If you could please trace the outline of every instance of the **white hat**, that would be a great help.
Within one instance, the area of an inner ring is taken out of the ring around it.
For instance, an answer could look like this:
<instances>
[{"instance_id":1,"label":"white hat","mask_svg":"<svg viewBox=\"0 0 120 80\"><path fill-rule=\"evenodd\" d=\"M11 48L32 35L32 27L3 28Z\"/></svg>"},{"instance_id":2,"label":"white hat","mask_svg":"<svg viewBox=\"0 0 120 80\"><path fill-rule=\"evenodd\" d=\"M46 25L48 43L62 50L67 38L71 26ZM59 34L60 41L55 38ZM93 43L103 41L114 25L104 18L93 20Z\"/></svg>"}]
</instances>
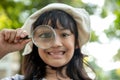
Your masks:
<instances>
[{"instance_id":1,"label":"white hat","mask_svg":"<svg viewBox=\"0 0 120 80\"><path fill-rule=\"evenodd\" d=\"M41 14L47 11L49 11L55 9L61 10L66 12L71 15L76 22L78 30L78 37L79 47L81 47L86 43L89 41L90 35L90 21L89 14L83 9L79 8L75 8L71 6L61 3L54 3L50 4L37 11L30 16L26 21L22 27L22 29L23 29L27 31L30 37L32 24L37 20L37 19ZM32 47L33 45L32 41L28 43L27 42L27 46L26 44L23 54L23 55L27 55L28 54L32 51Z\"/></svg>"}]
</instances>

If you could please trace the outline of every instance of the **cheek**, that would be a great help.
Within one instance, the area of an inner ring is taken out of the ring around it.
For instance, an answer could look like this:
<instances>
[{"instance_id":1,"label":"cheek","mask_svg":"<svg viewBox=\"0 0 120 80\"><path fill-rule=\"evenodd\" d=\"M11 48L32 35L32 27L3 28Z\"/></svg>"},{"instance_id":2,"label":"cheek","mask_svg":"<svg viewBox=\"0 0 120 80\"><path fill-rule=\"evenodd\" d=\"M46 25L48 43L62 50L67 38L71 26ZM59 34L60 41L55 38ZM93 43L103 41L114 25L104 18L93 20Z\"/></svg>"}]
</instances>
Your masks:
<instances>
[{"instance_id":1,"label":"cheek","mask_svg":"<svg viewBox=\"0 0 120 80\"><path fill-rule=\"evenodd\" d=\"M73 36L68 42L67 40L65 45L68 50L67 54L69 57L68 56L69 59L73 57L75 46L75 40Z\"/></svg>"},{"instance_id":2,"label":"cheek","mask_svg":"<svg viewBox=\"0 0 120 80\"><path fill-rule=\"evenodd\" d=\"M75 48L75 38L73 37L71 38L65 42L66 47L71 50L68 50L72 52L73 52Z\"/></svg>"}]
</instances>

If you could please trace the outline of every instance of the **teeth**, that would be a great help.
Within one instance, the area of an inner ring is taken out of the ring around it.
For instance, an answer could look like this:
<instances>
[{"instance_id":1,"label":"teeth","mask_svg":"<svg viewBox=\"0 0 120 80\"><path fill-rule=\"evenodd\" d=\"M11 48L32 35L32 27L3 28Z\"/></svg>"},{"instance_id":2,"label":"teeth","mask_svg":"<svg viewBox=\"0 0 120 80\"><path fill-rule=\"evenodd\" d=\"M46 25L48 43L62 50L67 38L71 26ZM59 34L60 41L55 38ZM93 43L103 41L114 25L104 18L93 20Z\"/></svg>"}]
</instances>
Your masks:
<instances>
[{"instance_id":1,"label":"teeth","mask_svg":"<svg viewBox=\"0 0 120 80\"><path fill-rule=\"evenodd\" d=\"M48 54L53 55L62 55L64 53L62 52L54 52L56 53L51 52Z\"/></svg>"},{"instance_id":2,"label":"teeth","mask_svg":"<svg viewBox=\"0 0 120 80\"><path fill-rule=\"evenodd\" d=\"M63 58L65 52L63 51L60 51L56 52L48 52L49 55L54 59L59 59Z\"/></svg>"}]
</instances>

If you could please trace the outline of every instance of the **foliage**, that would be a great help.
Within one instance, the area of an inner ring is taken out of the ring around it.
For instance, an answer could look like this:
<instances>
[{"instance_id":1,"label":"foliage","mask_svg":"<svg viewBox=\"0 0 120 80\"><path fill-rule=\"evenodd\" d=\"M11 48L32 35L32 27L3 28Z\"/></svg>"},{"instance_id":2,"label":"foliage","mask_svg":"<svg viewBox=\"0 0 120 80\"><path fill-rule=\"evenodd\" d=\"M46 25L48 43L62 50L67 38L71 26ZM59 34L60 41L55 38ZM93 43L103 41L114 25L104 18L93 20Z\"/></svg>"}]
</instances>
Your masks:
<instances>
[{"instance_id":1,"label":"foliage","mask_svg":"<svg viewBox=\"0 0 120 80\"><path fill-rule=\"evenodd\" d=\"M110 71L109 70L109 75L113 75L109 77L111 78L108 80L115 80L120 79L120 69L115 69Z\"/></svg>"},{"instance_id":2,"label":"foliage","mask_svg":"<svg viewBox=\"0 0 120 80\"><path fill-rule=\"evenodd\" d=\"M120 36L120 30L116 29L116 27L113 27L112 24L109 28L109 29L103 31L106 33L107 37L111 39L114 38L118 38L119 40Z\"/></svg>"},{"instance_id":3,"label":"foliage","mask_svg":"<svg viewBox=\"0 0 120 80\"><path fill-rule=\"evenodd\" d=\"M95 31L91 31L91 35L90 42L93 42L98 41L98 37L95 33Z\"/></svg>"},{"instance_id":4,"label":"foliage","mask_svg":"<svg viewBox=\"0 0 120 80\"><path fill-rule=\"evenodd\" d=\"M119 23L120 19L120 0L106 0L104 8L109 10L111 12L116 16L116 18L113 23L112 25L111 23L111 27L107 30L105 32L108 36L109 37L115 37L119 39L120 37L120 21ZM114 6L114 7L113 8L113 6Z\"/></svg>"},{"instance_id":5,"label":"foliage","mask_svg":"<svg viewBox=\"0 0 120 80\"><path fill-rule=\"evenodd\" d=\"M120 61L120 49L119 49L116 55L113 56L115 62L116 61Z\"/></svg>"},{"instance_id":6,"label":"foliage","mask_svg":"<svg viewBox=\"0 0 120 80\"><path fill-rule=\"evenodd\" d=\"M82 0L74 0L76 1L72 0L38 0L40 1L36 0L3 0L0 4L0 18L1 16L0 21L1 21L0 28L0 29L7 28L11 28L15 29L21 27L22 25L25 21L29 15L30 15L37 10L50 3L56 2L65 3L73 6L80 7L84 6L85 8L85 5L80 1ZM87 9L88 10L90 10L88 11L92 10L92 7L91 9L89 5ZM92 11L91 13L93 13Z\"/></svg>"},{"instance_id":7,"label":"foliage","mask_svg":"<svg viewBox=\"0 0 120 80\"><path fill-rule=\"evenodd\" d=\"M104 6L102 9L101 15L99 15L103 18L105 18L108 14L107 10Z\"/></svg>"},{"instance_id":8,"label":"foliage","mask_svg":"<svg viewBox=\"0 0 120 80\"><path fill-rule=\"evenodd\" d=\"M97 5L92 4L88 3L89 4L86 4L82 7L84 8L88 11L90 15L93 15L96 11Z\"/></svg>"}]
</instances>

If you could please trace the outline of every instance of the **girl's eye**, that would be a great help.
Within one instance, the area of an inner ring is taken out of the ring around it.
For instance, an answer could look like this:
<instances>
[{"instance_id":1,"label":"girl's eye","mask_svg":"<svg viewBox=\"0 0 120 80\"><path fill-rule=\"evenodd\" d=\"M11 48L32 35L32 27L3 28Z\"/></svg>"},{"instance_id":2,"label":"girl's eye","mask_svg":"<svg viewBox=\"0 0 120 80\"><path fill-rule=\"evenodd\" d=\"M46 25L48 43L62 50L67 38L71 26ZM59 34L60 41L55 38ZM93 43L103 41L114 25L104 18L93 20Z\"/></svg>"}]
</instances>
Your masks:
<instances>
[{"instance_id":1,"label":"girl's eye","mask_svg":"<svg viewBox=\"0 0 120 80\"><path fill-rule=\"evenodd\" d=\"M67 37L71 35L68 33L62 33L62 35L61 36L65 38L66 37Z\"/></svg>"},{"instance_id":2,"label":"girl's eye","mask_svg":"<svg viewBox=\"0 0 120 80\"><path fill-rule=\"evenodd\" d=\"M51 38L52 37L52 33L42 33L44 34L40 34L39 37L40 38Z\"/></svg>"}]
</instances>

